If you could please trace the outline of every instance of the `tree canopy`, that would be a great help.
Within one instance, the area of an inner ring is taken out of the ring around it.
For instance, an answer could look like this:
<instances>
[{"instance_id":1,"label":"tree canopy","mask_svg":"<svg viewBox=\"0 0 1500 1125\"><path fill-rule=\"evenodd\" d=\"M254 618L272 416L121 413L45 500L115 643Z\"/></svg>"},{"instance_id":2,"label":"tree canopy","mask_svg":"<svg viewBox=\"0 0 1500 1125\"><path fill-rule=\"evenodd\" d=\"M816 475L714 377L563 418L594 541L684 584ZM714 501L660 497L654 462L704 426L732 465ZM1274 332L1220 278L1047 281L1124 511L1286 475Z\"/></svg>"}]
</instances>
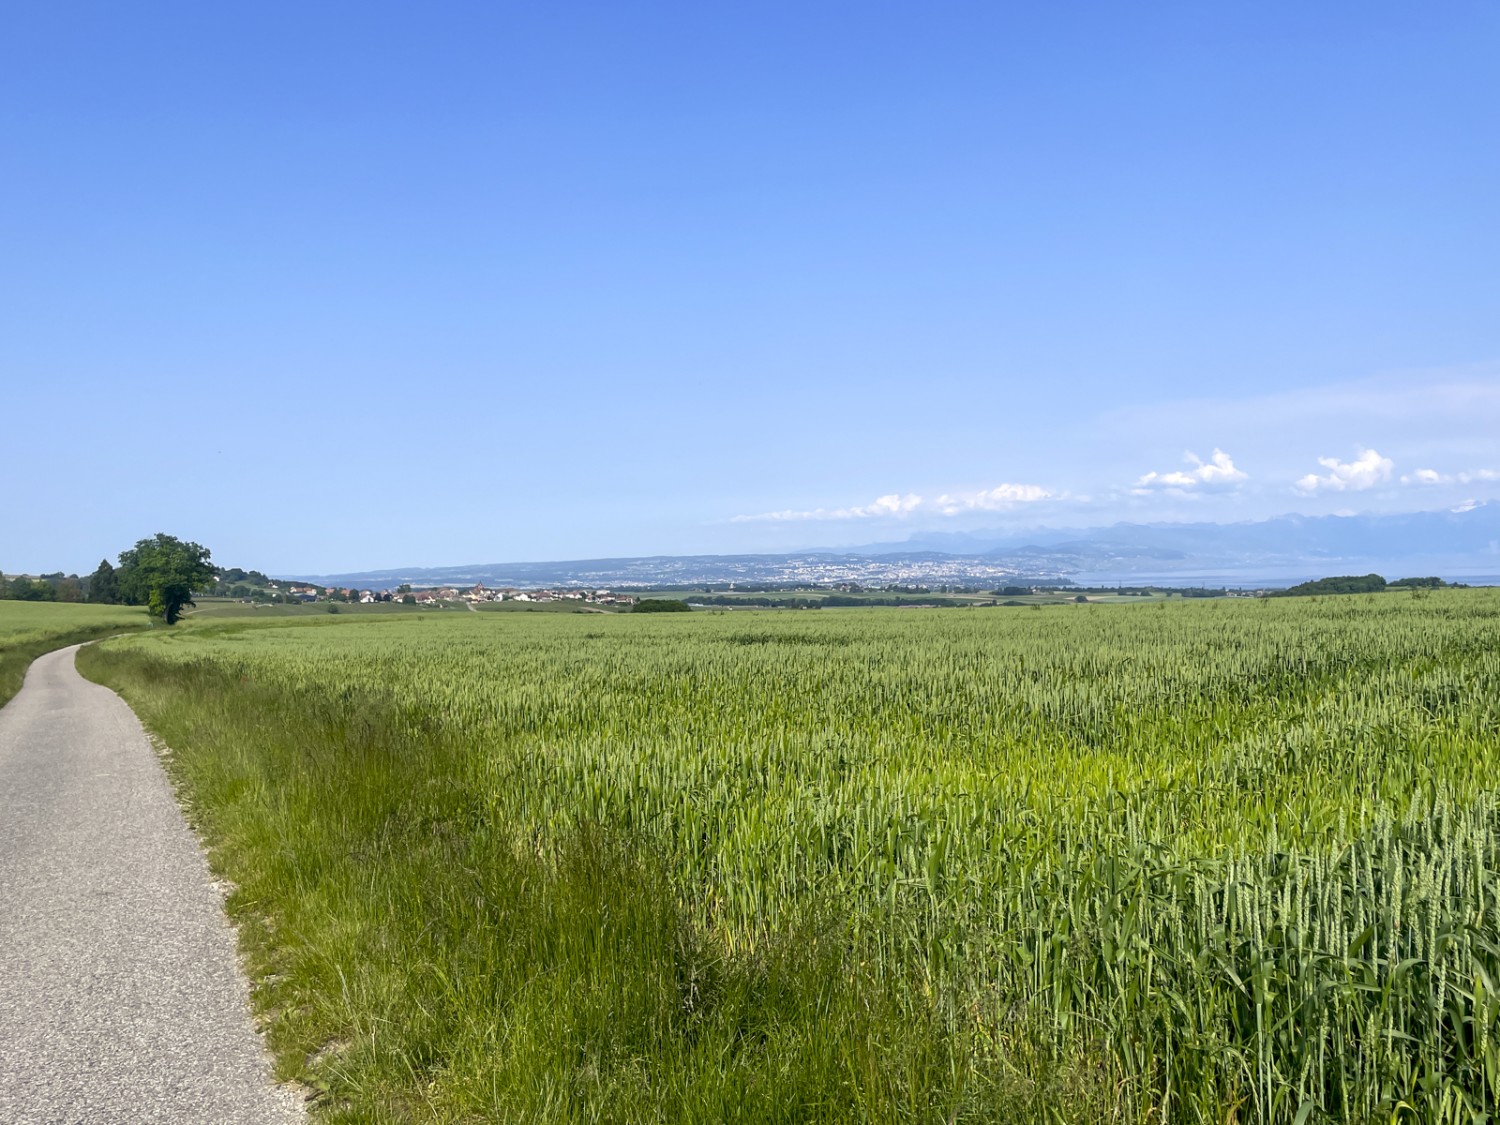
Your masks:
<instances>
[{"instance_id":1,"label":"tree canopy","mask_svg":"<svg viewBox=\"0 0 1500 1125\"><path fill-rule=\"evenodd\" d=\"M1270 596L1332 595L1383 592L1387 586L1386 580L1379 574L1372 573L1364 576L1334 576L1306 582L1278 591L1273 591Z\"/></svg>"},{"instance_id":2,"label":"tree canopy","mask_svg":"<svg viewBox=\"0 0 1500 1125\"><path fill-rule=\"evenodd\" d=\"M57 601L57 595L53 585L40 579L33 580L23 576L19 576L10 580L4 594L9 600L32 601Z\"/></svg>"},{"instance_id":3,"label":"tree canopy","mask_svg":"<svg viewBox=\"0 0 1500 1125\"><path fill-rule=\"evenodd\" d=\"M101 604L119 604L121 594L119 577L115 569L107 559L102 559L99 565L90 577L87 588L89 602Z\"/></svg>"},{"instance_id":4,"label":"tree canopy","mask_svg":"<svg viewBox=\"0 0 1500 1125\"><path fill-rule=\"evenodd\" d=\"M661 599L644 599L634 606L632 612L639 613L684 612L691 612L690 606L685 602L679 600Z\"/></svg>"},{"instance_id":5,"label":"tree canopy","mask_svg":"<svg viewBox=\"0 0 1500 1125\"><path fill-rule=\"evenodd\" d=\"M145 604L152 616L163 619L167 625L175 624L184 608L193 605L193 591L213 586L217 574L210 562L210 551L196 543L183 541L159 532L155 537L138 541L135 546L119 555L119 588L127 604Z\"/></svg>"}]
</instances>

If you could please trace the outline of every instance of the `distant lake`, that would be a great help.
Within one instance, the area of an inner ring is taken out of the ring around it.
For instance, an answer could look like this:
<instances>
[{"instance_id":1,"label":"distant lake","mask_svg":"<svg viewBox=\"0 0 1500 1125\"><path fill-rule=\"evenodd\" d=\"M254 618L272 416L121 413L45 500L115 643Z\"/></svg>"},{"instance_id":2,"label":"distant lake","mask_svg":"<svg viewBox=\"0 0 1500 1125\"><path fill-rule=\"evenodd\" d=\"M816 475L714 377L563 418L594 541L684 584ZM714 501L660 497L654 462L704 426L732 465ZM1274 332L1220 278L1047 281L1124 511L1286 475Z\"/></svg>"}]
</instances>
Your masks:
<instances>
[{"instance_id":1,"label":"distant lake","mask_svg":"<svg viewBox=\"0 0 1500 1125\"><path fill-rule=\"evenodd\" d=\"M1475 574L1404 568L1397 566L1383 570L1368 567L1349 570L1278 570L1269 572L1248 570L1220 570L1192 573L1155 574L1136 572L1079 572L1072 576L1073 583L1080 586L1155 586L1177 588L1222 587L1248 589L1285 587L1339 573L1380 573L1389 579L1435 574L1447 581L1476 586L1500 586L1500 574Z\"/></svg>"}]
</instances>

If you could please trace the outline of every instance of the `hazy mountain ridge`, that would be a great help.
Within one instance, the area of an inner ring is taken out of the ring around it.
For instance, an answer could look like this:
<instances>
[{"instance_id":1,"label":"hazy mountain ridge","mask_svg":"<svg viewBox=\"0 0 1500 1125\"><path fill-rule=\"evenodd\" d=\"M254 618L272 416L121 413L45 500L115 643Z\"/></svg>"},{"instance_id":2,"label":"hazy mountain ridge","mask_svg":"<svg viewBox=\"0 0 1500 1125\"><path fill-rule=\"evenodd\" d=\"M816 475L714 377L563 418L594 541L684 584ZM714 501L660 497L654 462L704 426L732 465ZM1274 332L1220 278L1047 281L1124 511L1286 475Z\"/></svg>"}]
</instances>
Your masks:
<instances>
[{"instance_id":1,"label":"hazy mountain ridge","mask_svg":"<svg viewBox=\"0 0 1500 1125\"><path fill-rule=\"evenodd\" d=\"M1091 552L1102 547L1147 549L1153 551L1244 551L1315 559L1349 554L1398 555L1409 552L1415 539L1434 551L1479 553L1500 551L1500 502L1486 502L1464 510L1440 510L1389 515L1311 516L1289 514L1265 520L1228 523L1121 523L1089 529L1038 527L1016 532L991 531L918 533L901 542L877 543L843 549L851 554L877 554L921 550L977 556L1038 549Z\"/></svg>"},{"instance_id":2,"label":"hazy mountain ridge","mask_svg":"<svg viewBox=\"0 0 1500 1125\"><path fill-rule=\"evenodd\" d=\"M396 585L597 586L799 582L815 583L912 581L946 583L1070 578L1086 584L1092 574L1127 575L1133 572L1156 575L1246 572L1304 577L1372 569L1457 576L1500 573L1500 501L1458 509L1400 514L1308 517L1295 515L1237 523L1118 524L1090 529L1035 528L1020 532L916 533L904 542L873 543L862 547L769 554L657 556L395 568L343 574L291 576L327 584Z\"/></svg>"},{"instance_id":3,"label":"hazy mountain ridge","mask_svg":"<svg viewBox=\"0 0 1500 1125\"><path fill-rule=\"evenodd\" d=\"M835 584L842 582L873 583L901 581L958 583L1015 577L1056 580L1066 575L1042 560L977 559L922 550L877 555L825 552L753 555L659 556L487 564L430 568L415 567L319 576L288 576L321 584L384 587L407 583L417 586L484 584L489 587L591 587L691 585L721 584L726 582Z\"/></svg>"}]
</instances>

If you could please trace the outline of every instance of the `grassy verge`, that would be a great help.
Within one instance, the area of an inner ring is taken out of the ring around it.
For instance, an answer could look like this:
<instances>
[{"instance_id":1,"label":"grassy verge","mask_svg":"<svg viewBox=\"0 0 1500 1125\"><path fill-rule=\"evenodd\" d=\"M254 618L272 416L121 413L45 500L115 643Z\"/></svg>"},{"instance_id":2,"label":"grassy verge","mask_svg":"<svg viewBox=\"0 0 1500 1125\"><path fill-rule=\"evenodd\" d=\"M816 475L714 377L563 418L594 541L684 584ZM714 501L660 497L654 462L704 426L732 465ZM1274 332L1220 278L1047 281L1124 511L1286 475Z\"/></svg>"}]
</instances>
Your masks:
<instances>
[{"instance_id":1,"label":"grassy verge","mask_svg":"<svg viewBox=\"0 0 1500 1125\"><path fill-rule=\"evenodd\" d=\"M169 765L220 874L237 886L228 903L256 982L254 995L283 1079L297 1079L322 1092L314 1111L322 1121L899 1122L1107 1120L1118 1092L1105 1068L1044 1061L1015 1026L1002 1068L996 1048L944 1020L906 971L864 951L834 902L808 902L775 935L733 952L694 924L648 844L616 826L538 827L498 818L474 749L446 738L428 716L368 690L269 687L219 665L174 662L106 647L84 650L83 673L118 690L173 750Z\"/></svg>"},{"instance_id":2,"label":"grassy verge","mask_svg":"<svg viewBox=\"0 0 1500 1125\"><path fill-rule=\"evenodd\" d=\"M60 648L146 627L148 623L145 610L136 608L47 603L0 602L0 707L8 702L21 688L27 668L39 656Z\"/></svg>"}]
</instances>

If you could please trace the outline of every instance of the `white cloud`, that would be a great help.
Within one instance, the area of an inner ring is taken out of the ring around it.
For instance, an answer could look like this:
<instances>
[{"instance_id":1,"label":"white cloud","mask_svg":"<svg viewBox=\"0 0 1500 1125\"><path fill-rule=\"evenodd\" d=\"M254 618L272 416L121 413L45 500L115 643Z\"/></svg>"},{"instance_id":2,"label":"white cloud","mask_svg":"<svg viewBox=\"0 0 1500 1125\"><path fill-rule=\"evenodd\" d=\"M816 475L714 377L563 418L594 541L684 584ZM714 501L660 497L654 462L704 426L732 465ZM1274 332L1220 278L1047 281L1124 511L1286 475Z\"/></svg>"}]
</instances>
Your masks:
<instances>
[{"instance_id":1,"label":"white cloud","mask_svg":"<svg viewBox=\"0 0 1500 1125\"><path fill-rule=\"evenodd\" d=\"M1137 495L1148 495L1154 490L1161 489L1177 494L1183 494L1202 487L1220 487L1236 484L1249 478L1248 474L1235 466L1230 456L1221 449L1215 448L1210 459L1206 462L1190 451L1184 454L1184 460L1193 466L1190 470L1161 473L1156 471L1148 472L1137 480L1132 491Z\"/></svg>"},{"instance_id":2,"label":"white cloud","mask_svg":"<svg viewBox=\"0 0 1500 1125\"><path fill-rule=\"evenodd\" d=\"M1445 474L1432 469L1424 468L1402 476L1400 480L1402 484L1431 486L1435 485L1479 483L1500 481L1500 471L1484 469Z\"/></svg>"},{"instance_id":3,"label":"white cloud","mask_svg":"<svg viewBox=\"0 0 1500 1125\"><path fill-rule=\"evenodd\" d=\"M935 508L944 515L950 516L969 511L994 511L1007 510L1021 504L1033 503L1056 498L1056 493L1037 485L1005 483L993 488L976 492L956 495L943 494L934 501Z\"/></svg>"},{"instance_id":4,"label":"white cloud","mask_svg":"<svg viewBox=\"0 0 1500 1125\"><path fill-rule=\"evenodd\" d=\"M967 512L1008 510L1018 505L1063 498L1063 495L1037 485L1004 483L989 489L959 494L943 494L931 500L915 494L891 494L880 497L868 504L835 509L787 510L735 516L730 522L835 521L880 518L905 518L914 513L931 513L952 516Z\"/></svg>"},{"instance_id":5,"label":"white cloud","mask_svg":"<svg viewBox=\"0 0 1500 1125\"><path fill-rule=\"evenodd\" d=\"M734 516L731 522L848 520L882 517L903 517L918 509L922 504L922 497L915 495L888 494L880 497L869 504L836 509L786 510L750 515Z\"/></svg>"},{"instance_id":6,"label":"white cloud","mask_svg":"<svg viewBox=\"0 0 1500 1125\"><path fill-rule=\"evenodd\" d=\"M1333 457L1318 458L1318 463L1330 472L1325 475L1307 474L1294 484L1295 490L1305 495L1311 495L1320 491L1363 491L1389 480L1394 468L1394 462L1372 449L1362 449L1354 462L1344 463Z\"/></svg>"},{"instance_id":7,"label":"white cloud","mask_svg":"<svg viewBox=\"0 0 1500 1125\"><path fill-rule=\"evenodd\" d=\"M1147 467L1187 472L1192 466L1168 464L1140 465L1140 451L1180 440L1184 433L1206 433L1251 469L1251 480L1235 489L1237 518L1272 516L1290 499L1323 501L1340 495L1384 508L1411 502L1415 493L1438 490L1409 485L1397 491L1397 476L1427 466L1443 474L1482 467L1500 470L1500 360L1472 366L1387 373L1379 376L1261 394L1229 394L1211 398L1134 402L1111 408L1081 424L1075 419L1069 467L1109 472L1127 486ZM1331 471L1316 464L1316 455L1336 452L1340 461L1355 460L1358 451L1373 448L1395 461L1393 477L1365 493L1318 486L1313 493L1287 490L1309 471L1321 479ZM1178 499L1208 499L1212 493L1201 486L1182 489ZM1140 486L1150 490L1136 501L1163 496L1171 485ZM1497 482L1470 484L1475 494L1495 488ZM1252 486L1274 480L1278 486L1259 490Z\"/></svg>"},{"instance_id":8,"label":"white cloud","mask_svg":"<svg viewBox=\"0 0 1500 1125\"><path fill-rule=\"evenodd\" d=\"M878 498L869 506L848 509L848 518L866 518L872 516L897 516L904 515L916 509L921 503L921 497L916 495L904 495L890 494Z\"/></svg>"},{"instance_id":9,"label":"white cloud","mask_svg":"<svg viewBox=\"0 0 1500 1125\"><path fill-rule=\"evenodd\" d=\"M1452 478L1443 475L1432 469L1419 469L1411 474L1403 475L1400 479L1403 484L1437 485L1449 482Z\"/></svg>"}]
</instances>

